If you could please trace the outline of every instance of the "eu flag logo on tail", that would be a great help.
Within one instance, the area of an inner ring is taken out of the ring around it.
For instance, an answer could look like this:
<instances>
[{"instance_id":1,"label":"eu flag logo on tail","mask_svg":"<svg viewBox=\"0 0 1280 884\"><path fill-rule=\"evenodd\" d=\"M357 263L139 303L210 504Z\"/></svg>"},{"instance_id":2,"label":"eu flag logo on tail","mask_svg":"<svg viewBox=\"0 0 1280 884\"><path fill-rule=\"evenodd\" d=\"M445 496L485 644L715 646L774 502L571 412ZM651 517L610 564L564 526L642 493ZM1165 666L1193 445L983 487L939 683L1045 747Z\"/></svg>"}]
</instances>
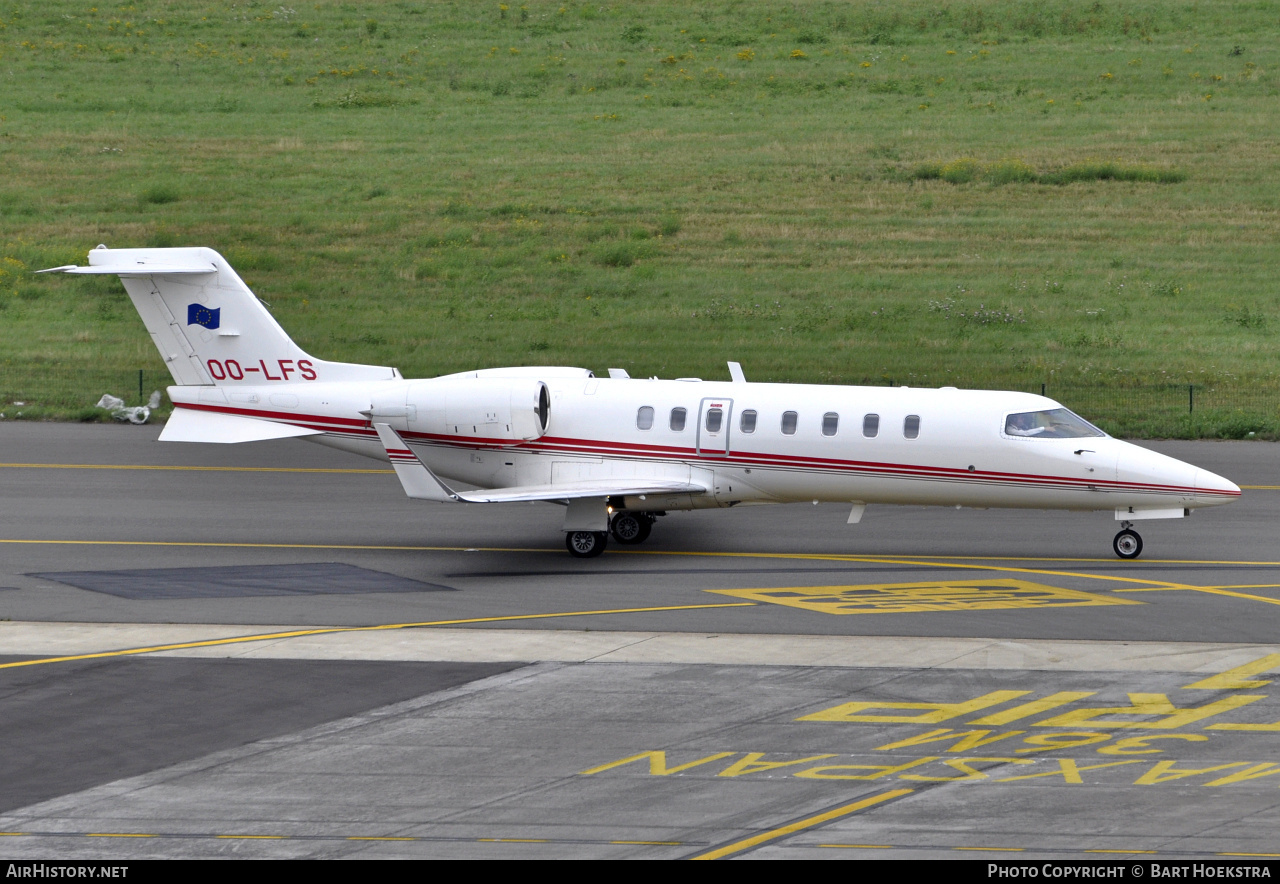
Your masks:
<instances>
[{"instance_id":1,"label":"eu flag logo on tail","mask_svg":"<svg viewBox=\"0 0 1280 884\"><path fill-rule=\"evenodd\" d=\"M220 308L208 308L199 304L189 304L187 314L187 325L199 325L211 330L219 328L220 324Z\"/></svg>"}]
</instances>

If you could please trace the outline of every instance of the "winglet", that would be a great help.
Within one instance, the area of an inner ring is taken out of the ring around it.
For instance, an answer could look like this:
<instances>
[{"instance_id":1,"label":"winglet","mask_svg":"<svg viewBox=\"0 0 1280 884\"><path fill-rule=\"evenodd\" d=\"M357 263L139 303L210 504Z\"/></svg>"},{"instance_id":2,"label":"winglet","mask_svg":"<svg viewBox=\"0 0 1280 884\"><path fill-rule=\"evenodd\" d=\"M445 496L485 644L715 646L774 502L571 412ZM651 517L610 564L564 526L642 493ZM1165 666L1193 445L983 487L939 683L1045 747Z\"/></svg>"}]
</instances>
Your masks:
<instances>
[{"instance_id":1,"label":"winglet","mask_svg":"<svg viewBox=\"0 0 1280 884\"><path fill-rule=\"evenodd\" d=\"M374 426L406 493L409 498L430 500L442 502L454 502L462 500L456 493L442 482L409 448L397 432L386 423L375 423Z\"/></svg>"},{"instance_id":2,"label":"winglet","mask_svg":"<svg viewBox=\"0 0 1280 884\"><path fill-rule=\"evenodd\" d=\"M728 365L731 377L733 383L746 383L745 376L740 363L735 361L729 361Z\"/></svg>"}]
</instances>

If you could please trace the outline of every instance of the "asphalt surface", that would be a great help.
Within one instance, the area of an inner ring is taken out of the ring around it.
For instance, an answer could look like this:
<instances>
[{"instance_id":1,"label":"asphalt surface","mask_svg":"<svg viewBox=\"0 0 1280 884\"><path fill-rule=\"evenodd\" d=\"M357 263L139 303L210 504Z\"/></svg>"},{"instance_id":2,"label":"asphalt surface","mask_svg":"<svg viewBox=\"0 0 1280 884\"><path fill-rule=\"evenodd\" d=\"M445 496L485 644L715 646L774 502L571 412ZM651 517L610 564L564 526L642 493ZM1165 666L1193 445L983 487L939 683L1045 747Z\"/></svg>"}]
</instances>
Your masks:
<instances>
[{"instance_id":1,"label":"asphalt surface","mask_svg":"<svg viewBox=\"0 0 1280 884\"><path fill-rule=\"evenodd\" d=\"M873 507L851 527L844 507L803 505L673 514L659 521L648 543L579 562L563 550L558 506L429 505L406 500L387 466L296 440L233 446L158 444L153 426L0 424L0 738L5 740L0 813L4 857L83 856L926 856L1168 856L1280 853L1280 764L1273 763L1280 717L1268 673L1280 670L1280 446L1267 443L1164 443L1151 445L1244 485L1242 501L1176 521L1139 523L1147 548L1136 563L1110 556L1111 515ZM567 652L600 631L652 649L650 657ZM946 665L928 653L948 640L994 648Z\"/></svg>"}]
</instances>

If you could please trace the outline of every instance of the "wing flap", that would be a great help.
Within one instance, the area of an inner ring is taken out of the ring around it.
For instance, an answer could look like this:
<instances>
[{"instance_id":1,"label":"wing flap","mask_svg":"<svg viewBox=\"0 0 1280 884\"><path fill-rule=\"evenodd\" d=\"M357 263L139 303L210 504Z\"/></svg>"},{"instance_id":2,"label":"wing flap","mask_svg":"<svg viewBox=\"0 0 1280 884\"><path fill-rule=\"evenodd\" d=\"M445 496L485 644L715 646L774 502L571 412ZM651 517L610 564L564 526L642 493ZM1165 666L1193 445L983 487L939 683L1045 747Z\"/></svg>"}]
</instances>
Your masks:
<instances>
[{"instance_id":1,"label":"wing flap","mask_svg":"<svg viewBox=\"0 0 1280 884\"><path fill-rule=\"evenodd\" d=\"M529 486L517 486L498 489L455 492L459 498L471 502L493 503L564 500L582 498L682 493L703 494L707 490L704 486L685 481L633 479L591 480L561 484Z\"/></svg>"},{"instance_id":2,"label":"wing flap","mask_svg":"<svg viewBox=\"0 0 1280 884\"><path fill-rule=\"evenodd\" d=\"M213 443L235 443L317 435L323 431L287 424L234 415L177 407L169 418L159 437L160 441L202 442Z\"/></svg>"}]
</instances>

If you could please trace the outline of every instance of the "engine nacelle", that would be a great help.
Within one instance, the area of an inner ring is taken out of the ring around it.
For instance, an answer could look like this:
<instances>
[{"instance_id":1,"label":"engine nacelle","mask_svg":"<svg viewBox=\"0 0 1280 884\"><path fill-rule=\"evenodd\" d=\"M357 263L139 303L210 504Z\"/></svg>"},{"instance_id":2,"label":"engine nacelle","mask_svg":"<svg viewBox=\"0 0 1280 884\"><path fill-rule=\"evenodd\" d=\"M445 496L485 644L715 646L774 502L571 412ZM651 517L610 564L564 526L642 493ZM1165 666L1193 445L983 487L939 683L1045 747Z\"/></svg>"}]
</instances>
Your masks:
<instances>
[{"instance_id":1,"label":"engine nacelle","mask_svg":"<svg viewBox=\"0 0 1280 884\"><path fill-rule=\"evenodd\" d=\"M474 438L478 441L504 441L513 443L537 439L545 433L549 419L550 395L546 384L539 380L522 378L473 377L469 378L450 377L409 382L404 403L375 401L373 411L375 421L380 412L392 417L398 412L404 413L400 421L410 432L455 438Z\"/></svg>"}]
</instances>

